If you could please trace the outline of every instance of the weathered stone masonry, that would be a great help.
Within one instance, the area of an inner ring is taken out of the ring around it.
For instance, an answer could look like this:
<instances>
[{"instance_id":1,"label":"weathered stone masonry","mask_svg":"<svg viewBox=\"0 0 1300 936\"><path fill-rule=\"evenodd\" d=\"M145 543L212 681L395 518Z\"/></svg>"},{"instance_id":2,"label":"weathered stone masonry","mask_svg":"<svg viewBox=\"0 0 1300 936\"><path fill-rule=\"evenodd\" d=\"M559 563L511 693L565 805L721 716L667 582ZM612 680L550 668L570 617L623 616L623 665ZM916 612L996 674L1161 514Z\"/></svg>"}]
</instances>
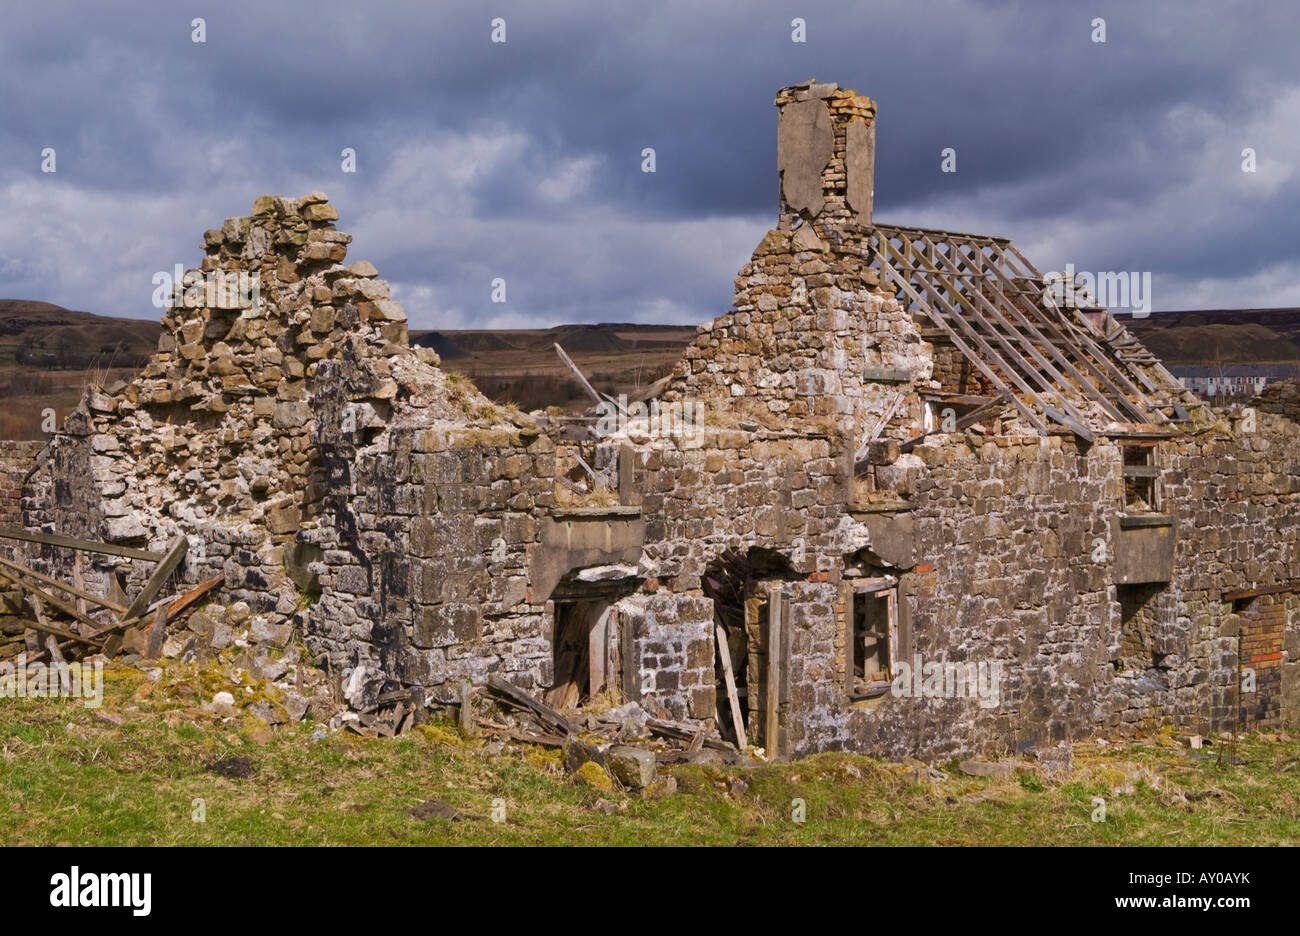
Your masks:
<instances>
[{"instance_id":1,"label":"weathered stone masonry","mask_svg":"<svg viewBox=\"0 0 1300 936\"><path fill-rule=\"evenodd\" d=\"M495 405L406 339L405 313L367 262L345 264L349 242L324 196L259 198L251 214L207 232L201 274L257 273L261 300L252 308L184 297L166 314L158 351L136 381L93 391L39 456L22 489L27 526L159 548L179 532L192 538L186 581L222 572L225 600L250 604L255 646L301 641L313 662L343 679L349 703L362 710L402 692L439 705L494 673L549 699L605 694L636 701L653 714L733 731L716 638L726 637L749 741L790 757L828 748L935 758L1177 724L1204 731L1296 719L1300 702L1300 464L1295 411L1261 411L1250 432L1203 406L1181 419L1177 395L1114 403L1068 375L1051 399L1021 391L990 410L997 383L1014 380L1007 356L977 364L973 337L946 335L885 276L884 230L872 220L875 104L833 84L807 83L779 93L780 220L738 274L733 309L701 328L654 405L696 404L704 419L684 433L655 433L637 412L614 434L584 433ZM903 697L880 686L916 660L1001 666L997 698ZM1124 337L1097 333L1102 361L1062 361L1044 341L1021 341L1023 355L1106 374L1128 365L1108 349ZM608 483L572 484L579 456ZM1145 404L1160 425L1112 418ZM30 549L47 570L67 561L54 548ZM88 578L105 589L115 563L102 560ZM972 413L966 424L944 424L946 404ZM990 329L987 340L1010 356L1012 338ZM1242 696L1243 671L1252 670L1258 694ZM197 633L182 653L211 652ZM1015 284L982 286L995 299Z\"/></svg>"}]
</instances>

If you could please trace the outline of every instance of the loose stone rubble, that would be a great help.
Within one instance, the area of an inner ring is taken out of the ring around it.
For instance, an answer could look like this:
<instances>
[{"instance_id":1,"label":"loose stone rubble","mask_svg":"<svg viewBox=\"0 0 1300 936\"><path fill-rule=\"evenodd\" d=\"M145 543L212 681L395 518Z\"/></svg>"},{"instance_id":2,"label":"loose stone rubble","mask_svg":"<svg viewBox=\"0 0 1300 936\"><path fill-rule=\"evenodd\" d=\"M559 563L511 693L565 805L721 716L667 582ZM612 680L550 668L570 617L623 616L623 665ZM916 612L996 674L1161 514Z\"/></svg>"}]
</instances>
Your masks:
<instances>
[{"instance_id":1,"label":"loose stone rubble","mask_svg":"<svg viewBox=\"0 0 1300 936\"><path fill-rule=\"evenodd\" d=\"M702 327L652 406L661 414L687 404L704 417L678 432L653 431L652 413L633 409L615 431L580 436L544 416L498 406L407 339L406 313L368 262L347 260L350 243L325 195L258 198L250 214L205 232L201 274L258 274L261 298L252 308L193 294L167 310L157 353L133 382L93 390L41 453L5 462L22 479L22 519L28 528L159 549L180 533L192 543L182 580L224 575L219 603L191 616L164 653L195 660L236 647L245 670L293 688L293 702L266 717L331 717L340 699L361 715L392 703L453 708L492 675L557 705L600 698L735 740L738 710L750 745L782 758L835 749L929 760L1010 751L1169 723L1207 734L1240 725L1294 721L1300 712L1300 443L1294 385L1272 385L1248 429L1205 406L1167 433L1102 432L1089 444L1065 430L1036 434L1013 412L942 432L931 395L970 393L959 354L923 326L871 263L875 104L851 91L812 82L780 91L781 218L737 275L733 309ZM1161 510L1132 509L1124 460L1136 437L1151 454ZM128 595L148 572L104 556L85 571L88 587L108 593L117 569ZM620 749L604 760L626 783L649 784L654 764ZM31 547L27 559L46 572L67 575L69 558L54 547ZM584 462L609 481L576 487Z\"/></svg>"}]
</instances>

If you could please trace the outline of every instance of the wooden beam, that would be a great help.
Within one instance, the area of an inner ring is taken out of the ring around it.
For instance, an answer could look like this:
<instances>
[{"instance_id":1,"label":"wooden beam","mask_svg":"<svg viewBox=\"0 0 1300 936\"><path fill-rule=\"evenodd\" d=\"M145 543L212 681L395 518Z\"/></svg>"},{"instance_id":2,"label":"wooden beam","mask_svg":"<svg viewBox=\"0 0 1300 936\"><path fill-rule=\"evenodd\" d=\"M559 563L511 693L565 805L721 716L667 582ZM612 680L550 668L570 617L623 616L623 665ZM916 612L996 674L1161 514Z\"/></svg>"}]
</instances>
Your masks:
<instances>
[{"instance_id":1,"label":"wooden beam","mask_svg":"<svg viewBox=\"0 0 1300 936\"><path fill-rule=\"evenodd\" d=\"M1046 433L1046 426L1007 386L978 355L974 353L942 316L937 314L931 318L948 334L949 339L967 359L971 361L1004 397L1015 406L1030 424L1040 432ZM930 310L929 306L912 287L909 281L891 265L884 254L889 253L903 260L901 253L884 238L879 238L878 242L883 250L878 252L877 257L883 271L896 282L908 297L924 310Z\"/></svg>"},{"instance_id":2,"label":"wooden beam","mask_svg":"<svg viewBox=\"0 0 1300 936\"><path fill-rule=\"evenodd\" d=\"M739 700L725 627L715 621L715 637L724 678L725 687L737 740L737 749L743 752L747 743L747 732Z\"/></svg>"},{"instance_id":3,"label":"wooden beam","mask_svg":"<svg viewBox=\"0 0 1300 936\"><path fill-rule=\"evenodd\" d=\"M937 393L925 393L921 395L925 400L945 405L962 406L983 406L1001 398L980 395Z\"/></svg>"},{"instance_id":4,"label":"wooden beam","mask_svg":"<svg viewBox=\"0 0 1300 936\"><path fill-rule=\"evenodd\" d=\"M23 579L16 574L0 568L0 577L8 580L30 593L38 596L44 601L48 603L93 629L99 628L100 624L92 619L79 614L74 606ZM91 646L97 646L91 638L81 636L60 628L56 629L54 625L46 625L46 630L66 639L72 639Z\"/></svg>"},{"instance_id":5,"label":"wooden beam","mask_svg":"<svg viewBox=\"0 0 1300 936\"><path fill-rule=\"evenodd\" d=\"M956 419L953 431L960 431L972 425L996 414L1007 406L1007 401L1000 396ZM900 454L908 452L931 436L938 434L944 434L944 430L940 429L901 443L899 447Z\"/></svg>"},{"instance_id":6,"label":"wooden beam","mask_svg":"<svg viewBox=\"0 0 1300 936\"><path fill-rule=\"evenodd\" d=\"M35 571L20 564L0 558L0 565L11 570L56 587L84 601L88 601L118 613L126 612L126 607L103 597L86 592L77 587L70 586L54 578ZM84 614L84 609L78 605L78 611Z\"/></svg>"},{"instance_id":7,"label":"wooden beam","mask_svg":"<svg viewBox=\"0 0 1300 936\"><path fill-rule=\"evenodd\" d=\"M1300 579L1294 579L1287 582L1271 586L1266 586L1252 589L1223 593L1222 599L1226 601L1234 601L1266 595L1300 591Z\"/></svg>"},{"instance_id":8,"label":"wooden beam","mask_svg":"<svg viewBox=\"0 0 1300 936\"><path fill-rule=\"evenodd\" d=\"M783 626L784 594L778 589L772 589L769 599L767 655L767 671L765 709L765 747L768 760L775 760L779 754L779 725L780 675L783 661L781 651Z\"/></svg>"},{"instance_id":9,"label":"wooden beam","mask_svg":"<svg viewBox=\"0 0 1300 936\"><path fill-rule=\"evenodd\" d=\"M166 606L159 606L152 623L145 631L146 639L146 650L143 656L147 659L156 659L160 654L165 638L168 619L168 611Z\"/></svg>"},{"instance_id":10,"label":"wooden beam","mask_svg":"<svg viewBox=\"0 0 1300 936\"><path fill-rule=\"evenodd\" d=\"M124 613L124 617L129 618L140 616L144 613L165 582L188 553L189 543L185 535L176 538L171 545L168 552L160 561L142 590Z\"/></svg>"},{"instance_id":11,"label":"wooden beam","mask_svg":"<svg viewBox=\"0 0 1300 936\"><path fill-rule=\"evenodd\" d=\"M50 624L45 618L39 599L51 600L53 596L4 572L0 572L0 576L15 582L28 591L28 602L33 611L34 619L38 630L64 639L78 642L93 647L99 646L92 637L84 637L57 625ZM53 602L60 606L55 598ZM92 620L92 626L96 626Z\"/></svg>"},{"instance_id":12,"label":"wooden beam","mask_svg":"<svg viewBox=\"0 0 1300 936\"><path fill-rule=\"evenodd\" d=\"M1087 442L1094 442L1095 436L1086 426L1082 413L1075 408L1065 395L1066 380L1022 334L1009 323L977 287L969 291L975 303L942 272L936 267L939 259L955 268L955 263L928 238L922 237L928 248L931 269L922 271L929 276L936 278L940 286L978 322L1020 369L1038 384L1043 393L1054 397L1060 402L1063 413L1056 411L1035 391L1030 391L1049 418L1068 427ZM1022 343L1037 365L1032 365L1007 338L1005 334L1010 334ZM976 303L986 310L984 315L977 312ZM1045 369L1052 379L1043 375ZM1010 375L1010 369L1004 366L1004 370Z\"/></svg>"},{"instance_id":13,"label":"wooden beam","mask_svg":"<svg viewBox=\"0 0 1300 936\"><path fill-rule=\"evenodd\" d=\"M59 534L40 533L14 527L0 526L0 538L14 539L64 547L98 553L156 562L165 558L163 555L114 544L93 542Z\"/></svg>"},{"instance_id":14,"label":"wooden beam","mask_svg":"<svg viewBox=\"0 0 1300 936\"><path fill-rule=\"evenodd\" d=\"M573 735L574 727L568 719L540 701L496 675L488 677L488 688L516 706L532 712L548 727L562 731L566 735Z\"/></svg>"},{"instance_id":15,"label":"wooden beam","mask_svg":"<svg viewBox=\"0 0 1300 936\"><path fill-rule=\"evenodd\" d=\"M1018 398L985 360L971 349L948 322L942 313L923 300L909 282L909 278L902 275L882 256L879 263L935 323L947 331L950 339L958 349L1020 412L1037 431L1046 435L1046 426L1028 406ZM1005 373L1026 394L1037 399L1037 395L1000 358L982 337L949 305L948 309L954 320L979 347L991 361L1001 363ZM887 252L899 259L910 274L914 272L906 256L885 239L881 243ZM942 305L947 305L933 285L918 276L919 283Z\"/></svg>"},{"instance_id":16,"label":"wooden beam","mask_svg":"<svg viewBox=\"0 0 1300 936\"><path fill-rule=\"evenodd\" d=\"M1004 291L1003 286L1015 292L1013 283L1001 269L995 257L985 257L981 248L975 251L973 257L967 257L957 250L957 255L967 267L992 275L984 281L996 294L1005 310L1031 338L1041 344L1063 369L1074 379L1081 390L1096 401L1117 421L1124 422L1124 415L1109 398L1098 390L1093 381L1084 376L1068 359L1054 341L1048 338L1017 308L1014 300ZM1063 375L1051 369L1056 378L1063 381ZM948 257L948 265L956 269L956 263ZM998 285L996 280L1001 280L1002 286ZM1028 346L1034 348L1031 341Z\"/></svg>"},{"instance_id":17,"label":"wooden beam","mask_svg":"<svg viewBox=\"0 0 1300 936\"><path fill-rule=\"evenodd\" d=\"M569 357L559 343L554 343L553 347L562 362L573 374L584 390L597 406L602 405L605 401L589 382L583 373Z\"/></svg>"},{"instance_id":18,"label":"wooden beam","mask_svg":"<svg viewBox=\"0 0 1300 936\"><path fill-rule=\"evenodd\" d=\"M1126 388L1121 390L1108 380L1104 381L1109 389L1118 397L1133 406L1133 401L1127 399L1126 393L1131 393L1151 412L1163 419L1142 390L1135 385L1110 359L1114 352L1107 354L1083 329L1081 325L1071 320L1059 306L1042 295L1036 297L1032 307L1037 315L1046 317L1063 329L1092 356L1098 365L1108 370L1112 377L1118 379ZM1008 255L996 244L993 248L1000 259L1005 259ZM1014 246L1007 244L1008 248L1027 265L1028 263ZM1139 408L1139 420L1150 421L1148 414L1143 414ZM1033 279L1041 282L1042 276L1035 271ZM1030 263L1029 268L1035 270Z\"/></svg>"},{"instance_id":19,"label":"wooden beam","mask_svg":"<svg viewBox=\"0 0 1300 936\"><path fill-rule=\"evenodd\" d=\"M196 601L224 581L224 575L218 575L200 584L179 599L167 598L155 602L140 615L132 618L125 618L101 628L89 636L92 638L111 637L114 633L141 622L152 612L166 604L169 623Z\"/></svg>"}]
</instances>

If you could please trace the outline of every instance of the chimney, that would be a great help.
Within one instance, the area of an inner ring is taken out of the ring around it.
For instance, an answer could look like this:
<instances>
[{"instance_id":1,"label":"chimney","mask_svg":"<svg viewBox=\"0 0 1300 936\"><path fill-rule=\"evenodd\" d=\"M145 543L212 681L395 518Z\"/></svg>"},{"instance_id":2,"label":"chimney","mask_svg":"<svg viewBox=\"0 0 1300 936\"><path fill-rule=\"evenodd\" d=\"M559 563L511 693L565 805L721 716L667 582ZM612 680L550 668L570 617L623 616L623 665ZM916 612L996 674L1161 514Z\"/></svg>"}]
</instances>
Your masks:
<instances>
[{"instance_id":1,"label":"chimney","mask_svg":"<svg viewBox=\"0 0 1300 936\"><path fill-rule=\"evenodd\" d=\"M829 229L852 225L870 225L872 218L876 105L870 100L835 84L811 81L781 89L774 102L778 109L778 167L780 178L780 230L792 229L798 217L811 224L823 238Z\"/></svg>"}]
</instances>

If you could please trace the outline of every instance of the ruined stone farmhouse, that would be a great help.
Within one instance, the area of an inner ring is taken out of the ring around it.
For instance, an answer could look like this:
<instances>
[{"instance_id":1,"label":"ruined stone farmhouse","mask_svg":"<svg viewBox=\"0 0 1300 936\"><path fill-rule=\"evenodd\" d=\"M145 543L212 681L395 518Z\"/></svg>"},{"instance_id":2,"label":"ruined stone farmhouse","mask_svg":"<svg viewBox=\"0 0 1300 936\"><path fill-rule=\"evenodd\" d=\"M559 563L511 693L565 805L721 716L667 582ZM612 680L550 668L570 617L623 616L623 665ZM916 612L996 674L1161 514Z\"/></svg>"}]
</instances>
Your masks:
<instances>
[{"instance_id":1,"label":"ruined stone farmhouse","mask_svg":"<svg viewBox=\"0 0 1300 936\"><path fill-rule=\"evenodd\" d=\"M355 259L326 196L258 198L250 213L204 233L202 265L180 285L154 356L131 383L95 389L40 452L13 449L8 514L30 529L161 550L179 534L191 541L182 580L224 576L217 600L251 607L250 642L271 652L292 644L340 682L357 711L402 694L439 707L494 675L560 709L631 700L658 717L709 728L787 758L830 749L926 759L1017 749L1170 724L1201 732L1277 724L1300 714L1300 435L1293 391L1275 390L1277 404L1233 414L1199 403L1107 313L1071 284L1043 274L1007 238L880 224L872 215L876 103L833 84L809 82L778 92L779 217L736 276L733 308L701 327L672 374L645 397L571 418L498 406L407 338L407 317L371 264ZM88 589L133 588L131 564L103 555L84 574ZM203 286L238 273L259 275L255 305ZM28 558L53 574L68 560L56 547L30 547ZM211 633L185 632L178 654L202 656Z\"/></svg>"}]
</instances>

